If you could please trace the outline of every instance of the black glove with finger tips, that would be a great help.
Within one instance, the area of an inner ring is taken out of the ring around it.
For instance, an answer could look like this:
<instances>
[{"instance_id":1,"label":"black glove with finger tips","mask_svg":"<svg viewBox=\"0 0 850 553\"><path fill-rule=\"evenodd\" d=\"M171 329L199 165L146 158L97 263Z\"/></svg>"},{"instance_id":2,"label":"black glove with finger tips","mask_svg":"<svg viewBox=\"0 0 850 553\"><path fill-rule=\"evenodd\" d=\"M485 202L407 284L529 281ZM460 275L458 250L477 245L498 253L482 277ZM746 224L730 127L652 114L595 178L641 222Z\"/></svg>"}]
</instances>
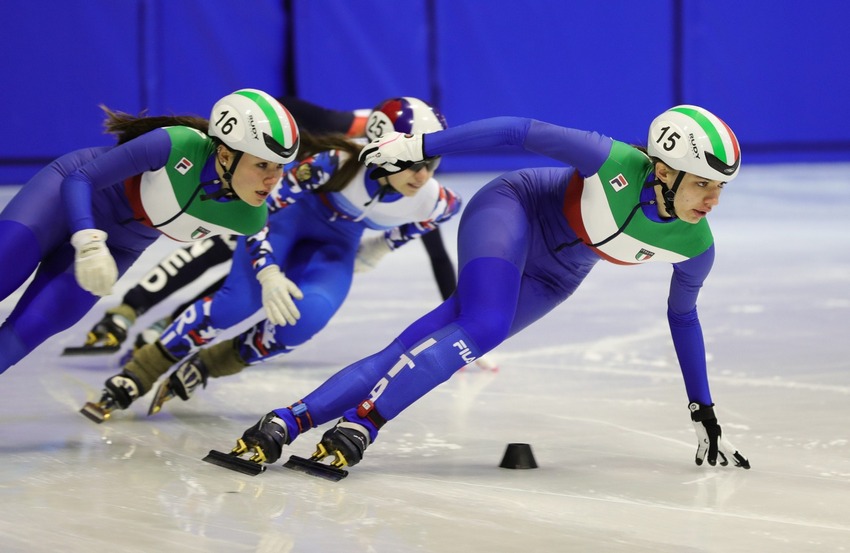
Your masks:
<instances>
[{"instance_id":1,"label":"black glove with finger tips","mask_svg":"<svg viewBox=\"0 0 850 553\"><path fill-rule=\"evenodd\" d=\"M727 466L730 460L734 462L734 466L746 469L750 468L749 462L728 440L724 438L713 409L714 405L704 405L693 401L688 406L698 439L698 447L695 458L696 465L701 466L706 459L710 466L716 466L719 457L721 466Z\"/></svg>"}]
</instances>

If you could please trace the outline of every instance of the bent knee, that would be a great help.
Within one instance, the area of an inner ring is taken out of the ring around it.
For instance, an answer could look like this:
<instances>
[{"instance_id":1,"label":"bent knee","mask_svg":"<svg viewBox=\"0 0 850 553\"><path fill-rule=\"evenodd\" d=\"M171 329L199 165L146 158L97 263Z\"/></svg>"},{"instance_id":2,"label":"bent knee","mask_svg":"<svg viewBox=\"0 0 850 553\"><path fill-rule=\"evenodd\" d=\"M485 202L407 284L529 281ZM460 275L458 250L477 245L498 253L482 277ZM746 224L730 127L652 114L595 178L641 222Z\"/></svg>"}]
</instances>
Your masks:
<instances>
[{"instance_id":1,"label":"bent knee","mask_svg":"<svg viewBox=\"0 0 850 553\"><path fill-rule=\"evenodd\" d=\"M286 346L295 346L305 343L324 328L339 308L341 304L322 294L307 293L302 300L297 300L296 304L301 315L294 325L288 325L278 330Z\"/></svg>"},{"instance_id":2,"label":"bent knee","mask_svg":"<svg viewBox=\"0 0 850 553\"><path fill-rule=\"evenodd\" d=\"M470 317L461 317L458 322L464 328L471 339L485 352L490 351L506 339L509 335L512 320L512 316L502 312L483 312Z\"/></svg>"}]
</instances>

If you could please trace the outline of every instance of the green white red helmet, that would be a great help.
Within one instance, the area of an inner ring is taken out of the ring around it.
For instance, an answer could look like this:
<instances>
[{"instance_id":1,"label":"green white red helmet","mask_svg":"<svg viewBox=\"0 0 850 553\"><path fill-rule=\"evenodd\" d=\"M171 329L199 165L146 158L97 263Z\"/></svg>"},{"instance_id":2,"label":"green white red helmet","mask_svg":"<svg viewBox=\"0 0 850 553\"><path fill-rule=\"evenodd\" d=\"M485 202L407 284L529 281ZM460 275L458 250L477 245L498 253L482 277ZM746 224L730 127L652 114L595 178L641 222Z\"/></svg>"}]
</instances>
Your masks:
<instances>
[{"instance_id":1,"label":"green white red helmet","mask_svg":"<svg viewBox=\"0 0 850 553\"><path fill-rule=\"evenodd\" d=\"M735 178L740 168L741 154L738 141L731 129L718 117L701 107L690 105L680 105L669 109L654 119L650 126L647 147L648 155L659 159L673 169L686 172L706 179L727 182Z\"/></svg>"},{"instance_id":2,"label":"green white red helmet","mask_svg":"<svg viewBox=\"0 0 850 553\"><path fill-rule=\"evenodd\" d=\"M254 89L241 89L220 99L213 107L209 123L209 135L218 139L233 151L245 152L267 161L284 164L295 160L300 142L300 134L295 120L286 108L272 96L262 91Z\"/></svg>"}]
</instances>

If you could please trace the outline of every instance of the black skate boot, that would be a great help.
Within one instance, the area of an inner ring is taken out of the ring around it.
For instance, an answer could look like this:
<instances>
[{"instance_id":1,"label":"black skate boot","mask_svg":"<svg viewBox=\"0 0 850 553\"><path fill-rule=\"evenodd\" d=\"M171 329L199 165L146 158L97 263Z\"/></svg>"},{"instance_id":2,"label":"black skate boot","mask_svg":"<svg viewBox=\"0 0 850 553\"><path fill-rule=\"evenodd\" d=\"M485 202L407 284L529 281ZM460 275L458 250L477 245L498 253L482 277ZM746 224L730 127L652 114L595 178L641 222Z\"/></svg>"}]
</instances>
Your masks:
<instances>
[{"instance_id":1,"label":"black skate boot","mask_svg":"<svg viewBox=\"0 0 850 553\"><path fill-rule=\"evenodd\" d=\"M316 450L309 459L292 455L283 467L332 481L338 481L348 476L348 471L342 468L357 464L361 460L366 448L371 443L369 429L361 424L349 420L342 417L333 428L325 432ZM335 458L327 465L321 461L330 455Z\"/></svg>"},{"instance_id":2,"label":"black skate boot","mask_svg":"<svg viewBox=\"0 0 850 553\"><path fill-rule=\"evenodd\" d=\"M119 409L126 409L137 399L142 395L141 386L136 377L129 373L123 372L109 378L106 382L100 401L96 403L87 402L80 412L88 418L97 423L102 423L110 417L112 411Z\"/></svg>"},{"instance_id":3,"label":"black skate boot","mask_svg":"<svg viewBox=\"0 0 850 553\"><path fill-rule=\"evenodd\" d=\"M273 411L264 416L256 424L245 431L229 455L212 449L203 460L219 466L247 474L254 475L261 473L267 468L262 463L274 463L281 457L283 445L290 444L286 423ZM240 458L244 454L251 454L250 458L246 459Z\"/></svg>"},{"instance_id":4,"label":"black skate boot","mask_svg":"<svg viewBox=\"0 0 850 553\"><path fill-rule=\"evenodd\" d=\"M159 412L165 402L177 397L185 401L189 399L198 386L206 387L209 376L209 371L199 356L201 352L197 352L188 358L176 369L170 375L159 387L152 401L148 412L149 416Z\"/></svg>"},{"instance_id":5,"label":"black skate boot","mask_svg":"<svg viewBox=\"0 0 850 553\"><path fill-rule=\"evenodd\" d=\"M311 458L317 462L331 455L335 456L330 464L334 467L341 468L355 465L361 461L366 449L371 443L369 429L358 423L341 418L334 427L326 431Z\"/></svg>"},{"instance_id":6,"label":"black skate boot","mask_svg":"<svg viewBox=\"0 0 850 553\"><path fill-rule=\"evenodd\" d=\"M88 333L85 343L82 347L68 347L63 351L63 355L85 355L117 352L120 348L121 344L126 340L132 321L124 315L112 312L108 312Z\"/></svg>"}]
</instances>

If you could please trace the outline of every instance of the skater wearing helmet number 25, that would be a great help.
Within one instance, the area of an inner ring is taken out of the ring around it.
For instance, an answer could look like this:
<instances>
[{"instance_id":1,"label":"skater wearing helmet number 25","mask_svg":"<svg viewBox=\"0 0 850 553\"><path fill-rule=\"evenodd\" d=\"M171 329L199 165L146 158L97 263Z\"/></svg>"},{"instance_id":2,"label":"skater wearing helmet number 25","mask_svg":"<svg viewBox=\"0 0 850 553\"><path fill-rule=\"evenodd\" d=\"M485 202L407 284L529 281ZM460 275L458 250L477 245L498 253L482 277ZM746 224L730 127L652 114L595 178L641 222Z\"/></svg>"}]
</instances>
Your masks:
<instances>
[{"instance_id":1,"label":"skater wearing helmet number 25","mask_svg":"<svg viewBox=\"0 0 850 553\"><path fill-rule=\"evenodd\" d=\"M299 131L293 118L281 104L265 92L245 88L223 98L214 105L210 120L187 116L137 117L105 109L107 131L118 136L118 146L82 149L62 156L36 174L14 197L0 215L0 265L0 300L5 298L23 284L35 270L35 276L0 329L0 373L21 360L46 339L78 322L102 296L110 294L116 281L162 233L178 241L190 242L221 234L252 234L262 229L268 219L267 196L281 178L283 165L295 159L299 146Z\"/></svg>"},{"instance_id":2,"label":"skater wearing helmet number 25","mask_svg":"<svg viewBox=\"0 0 850 553\"><path fill-rule=\"evenodd\" d=\"M651 122L646 150L597 134L524 118L502 117L480 120L428 135L391 133L369 144L360 159L390 174L415 163L456 152L514 146L563 162L569 167L524 169L503 174L484 186L470 200L461 217L458 240L458 286L454 295L405 329L386 348L341 370L301 400L270 412L242 434L233 453L251 455L243 463L275 462L284 446L309 429L336 419L336 424L324 433L310 462L318 466L327 457L336 469L358 464L385 424L473 359L484 354L541 318L571 295L600 260L626 265L660 262L673 264L666 312L688 399L688 410L699 440L695 462L749 468L750 464L721 431L709 389L703 335L697 312L697 296L713 264L716 249L706 217L718 204L724 185L737 176L741 157L737 138L722 120L701 107L682 105L667 110Z\"/></svg>"}]
</instances>

